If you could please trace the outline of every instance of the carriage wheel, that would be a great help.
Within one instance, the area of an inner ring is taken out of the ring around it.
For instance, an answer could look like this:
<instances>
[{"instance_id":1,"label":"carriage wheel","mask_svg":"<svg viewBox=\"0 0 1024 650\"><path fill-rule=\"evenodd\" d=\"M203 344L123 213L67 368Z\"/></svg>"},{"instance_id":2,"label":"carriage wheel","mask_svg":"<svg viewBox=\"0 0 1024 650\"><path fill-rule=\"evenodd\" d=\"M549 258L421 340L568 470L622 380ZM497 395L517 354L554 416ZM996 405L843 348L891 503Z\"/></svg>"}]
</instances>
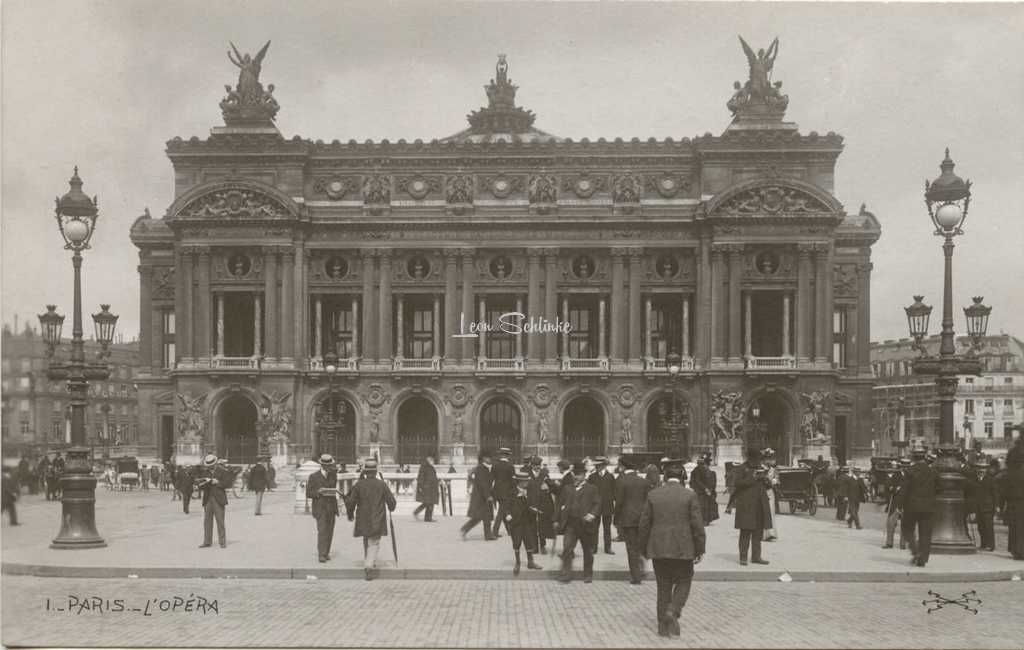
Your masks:
<instances>
[{"instance_id":1,"label":"carriage wheel","mask_svg":"<svg viewBox=\"0 0 1024 650\"><path fill-rule=\"evenodd\" d=\"M797 504L795 500L790 500L789 503L789 514L793 514L795 513L797 508Z\"/></svg>"},{"instance_id":2,"label":"carriage wheel","mask_svg":"<svg viewBox=\"0 0 1024 650\"><path fill-rule=\"evenodd\" d=\"M815 516L817 511L817 501L816 497L812 497L809 501L808 508L810 516Z\"/></svg>"}]
</instances>

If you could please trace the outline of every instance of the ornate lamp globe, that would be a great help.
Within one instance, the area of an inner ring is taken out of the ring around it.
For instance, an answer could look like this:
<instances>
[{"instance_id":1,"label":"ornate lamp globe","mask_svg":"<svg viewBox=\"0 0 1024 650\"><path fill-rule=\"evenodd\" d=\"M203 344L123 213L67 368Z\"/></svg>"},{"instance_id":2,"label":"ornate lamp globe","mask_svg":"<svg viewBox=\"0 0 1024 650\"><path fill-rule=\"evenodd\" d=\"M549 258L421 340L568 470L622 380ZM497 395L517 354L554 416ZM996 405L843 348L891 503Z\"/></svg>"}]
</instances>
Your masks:
<instances>
[{"instance_id":1,"label":"ornate lamp globe","mask_svg":"<svg viewBox=\"0 0 1024 650\"><path fill-rule=\"evenodd\" d=\"M924 338L927 334L928 330L928 324L932 308L933 307L923 304L923 296L917 295L914 298L914 303L910 306L905 308L911 337L917 340Z\"/></svg>"},{"instance_id":2,"label":"ornate lamp globe","mask_svg":"<svg viewBox=\"0 0 1024 650\"><path fill-rule=\"evenodd\" d=\"M89 241L94 231L96 220L98 216L98 202L96 197L90 199L82 190L82 181L78 175L78 169L76 165L73 175L69 181L70 189L65 195L56 199L56 209L55 216L61 233L66 243L66 248L77 252L89 247Z\"/></svg>"},{"instance_id":3,"label":"ornate lamp globe","mask_svg":"<svg viewBox=\"0 0 1024 650\"><path fill-rule=\"evenodd\" d=\"M925 201L936 229L936 234L945 235L962 234L962 225L966 218L971 194L970 190L971 182L963 180L953 172L955 164L950 157L947 147L944 159L940 165L941 175L930 183L926 181Z\"/></svg>"}]
</instances>

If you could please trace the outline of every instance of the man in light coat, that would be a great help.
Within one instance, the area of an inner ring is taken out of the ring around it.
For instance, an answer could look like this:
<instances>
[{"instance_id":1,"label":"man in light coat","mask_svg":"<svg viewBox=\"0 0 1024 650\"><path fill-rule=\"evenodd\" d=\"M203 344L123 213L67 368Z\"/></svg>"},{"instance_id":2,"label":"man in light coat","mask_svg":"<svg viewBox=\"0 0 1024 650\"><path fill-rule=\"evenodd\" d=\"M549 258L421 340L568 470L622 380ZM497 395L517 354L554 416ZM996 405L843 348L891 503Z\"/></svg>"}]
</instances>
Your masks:
<instances>
[{"instance_id":1,"label":"man in light coat","mask_svg":"<svg viewBox=\"0 0 1024 650\"><path fill-rule=\"evenodd\" d=\"M682 483L685 479L684 460L672 460L664 466L666 482L648 494L640 520L639 530L640 540L645 556L652 560L657 583L657 618L660 636L680 636L679 617L690 593L695 564L700 562L705 552L706 538L700 501L695 492Z\"/></svg>"},{"instance_id":2,"label":"man in light coat","mask_svg":"<svg viewBox=\"0 0 1024 650\"><path fill-rule=\"evenodd\" d=\"M363 466L363 477L356 482L345 499L348 521L355 521L353 537L363 537L365 580L372 580L376 575L376 560L378 555L381 537L387 536L388 520L386 509L394 512L397 503L386 482L377 473L378 464L376 458L369 458Z\"/></svg>"}]
</instances>

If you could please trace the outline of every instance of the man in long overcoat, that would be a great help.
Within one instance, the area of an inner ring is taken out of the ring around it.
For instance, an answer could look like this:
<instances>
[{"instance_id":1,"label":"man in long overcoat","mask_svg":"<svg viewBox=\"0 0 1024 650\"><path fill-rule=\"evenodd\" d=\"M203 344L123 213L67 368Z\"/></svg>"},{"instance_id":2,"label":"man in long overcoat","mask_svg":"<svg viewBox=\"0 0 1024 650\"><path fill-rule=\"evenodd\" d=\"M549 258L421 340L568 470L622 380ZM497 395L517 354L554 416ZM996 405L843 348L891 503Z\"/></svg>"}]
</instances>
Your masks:
<instances>
[{"instance_id":1,"label":"man in long overcoat","mask_svg":"<svg viewBox=\"0 0 1024 650\"><path fill-rule=\"evenodd\" d=\"M752 447L747 451L747 461L735 469L734 494L735 512L734 527L739 530L739 559L741 565L747 565L748 550L751 550L751 561L756 564L769 564L762 556L761 546L764 529L771 525L771 508L767 494L767 469L761 466L760 449Z\"/></svg>"},{"instance_id":2,"label":"man in long overcoat","mask_svg":"<svg viewBox=\"0 0 1024 650\"><path fill-rule=\"evenodd\" d=\"M685 479L684 460L677 460L667 464L665 468L666 483L648 493L640 520L639 533L644 556L652 560L657 583L657 617L660 636L680 636L679 618L690 593L694 564L699 563L705 552L706 539L702 512L697 495L681 482Z\"/></svg>"},{"instance_id":3,"label":"man in long overcoat","mask_svg":"<svg viewBox=\"0 0 1024 650\"><path fill-rule=\"evenodd\" d=\"M216 520L220 548L226 548L225 507L228 503L226 491L234 485L235 475L219 464L217 456L213 454L209 454L204 458L203 469L206 475L200 480L200 489L204 511L204 540L200 548L212 547L213 524Z\"/></svg>"},{"instance_id":4,"label":"man in long overcoat","mask_svg":"<svg viewBox=\"0 0 1024 650\"><path fill-rule=\"evenodd\" d=\"M1019 440L1008 453L1006 459L1006 468L999 476L999 498L1003 502L1009 527L1008 544L1008 549L1014 560L1024 560L1024 449Z\"/></svg>"},{"instance_id":5,"label":"man in long overcoat","mask_svg":"<svg viewBox=\"0 0 1024 650\"><path fill-rule=\"evenodd\" d=\"M317 548L319 562L327 562L330 558L330 551L333 539L336 517L340 514L337 496L337 478L334 459L330 454L322 454L319 458L320 470L310 475L306 484L306 497L311 500L311 513L316 521L317 535Z\"/></svg>"},{"instance_id":6,"label":"man in long overcoat","mask_svg":"<svg viewBox=\"0 0 1024 650\"><path fill-rule=\"evenodd\" d=\"M902 488L903 479L912 462L907 458L902 458L899 462L900 471L891 475L886 482L887 493L885 535L885 542L882 548L893 548L896 528L902 517L902 510L900 493ZM908 540L901 535L900 549L906 549Z\"/></svg>"},{"instance_id":7,"label":"man in long overcoat","mask_svg":"<svg viewBox=\"0 0 1024 650\"><path fill-rule=\"evenodd\" d=\"M637 474L635 459L620 457L619 462L625 468L616 482L616 508L615 517L625 540L631 583L635 585L641 584L644 571L643 548L640 539L640 523L647 497L652 488L647 479Z\"/></svg>"},{"instance_id":8,"label":"man in long overcoat","mask_svg":"<svg viewBox=\"0 0 1024 650\"><path fill-rule=\"evenodd\" d=\"M183 466L178 468L176 475L176 488L182 499L183 510L184 514L189 514L189 507L192 497L195 479L195 470L191 467Z\"/></svg>"},{"instance_id":9,"label":"man in long overcoat","mask_svg":"<svg viewBox=\"0 0 1024 650\"><path fill-rule=\"evenodd\" d=\"M356 482L345 499L348 521L355 521L353 537L363 537L365 580L372 580L376 574L375 565L379 550L381 537L387 536L388 519L386 510L394 511L397 503L385 480L376 473L378 465L375 458L369 458L363 466L363 477Z\"/></svg>"},{"instance_id":10,"label":"man in long overcoat","mask_svg":"<svg viewBox=\"0 0 1024 650\"><path fill-rule=\"evenodd\" d=\"M922 448L914 448L911 453L914 464L905 475L901 491L901 503L903 514L901 529L903 537L909 541L912 555L911 564L921 567L925 566L930 555L933 520L937 505L936 498L940 490L940 482L939 473L925 461L926 451Z\"/></svg>"},{"instance_id":11,"label":"man in long overcoat","mask_svg":"<svg viewBox=\"0 0 1024 650\"><path fill-rule=\"evenodd\" d=\"M500 529L503 524L508 529L506 518L511 500L515 493L516 486L515 475L515 469L511 461L511 450L507 448L500 448L498 453L499 457L491 469L492 487L492 494L498 506L494 519L492 535L495 539L501 536Z\"/></svg>"},{"instance_id":12,"label":"man in long overcoat","mask_svg":"<svg viewBox=\"0 0 1024 650\"><path fill-rule=\"evenodd\" d=\"M615 510L616 479L608 469L608 459L603 456L599 456L594 459L596 469L589 479L598 489L601 500L601 509L599 520L595 523L592 541L592 550L596 555L598 548L598 536L603 529L604 553L609 554L614 554L612 547L612 521Z\"/></svg>"},{"instance_id":13,"label":"man in long overcoat","mask_svg":"<svg viewBox=\"0 0 1024 650\"><path fill-rule=\"evenodd\" d=\"M995 476L986 457L982 456L973 463L974 470L979 474L969 484L971 513L974 515L980 539L980 550L995 551L994 528L994 516L998 497Z\"/></svg>"},{"instance_id":14,"label":"man in long overcoat","mask_svg":"<svg viewBox=\"0 0 1024 650\"><path fill-rule=\"evenodd\" d=\"M468 512L469 519L461 528L461 535L464 540L469 531L479 523L483 522L485 539L489 541L495 539L492 533L490 524L494 516L493 507L494 498L492 493L493 487L491 456L487 450L480 453L480 463L470 472L469 483L472 491L470 497Z\"/></svg>"},{"instance_id":15,"label":"man in long overcoat","mask_svg":"<svg viewBox=\"0 0 1024 650\"><path fill-rule=\"evenodd\" d=\"M268 457L261 457L255 465L250 469L249 478L249 487L255 494L255 515L261 515L262 504L264 493L268 486L267 468L263 463L265 462L269 464L270 460Z\"/></svg>"},{"instance_id":16,"label":"man in long overcoat","mask_svg":"<svg viewBox=\"0 0 1024 650\"><path fill-rule=\"evenodd\" d=\"M542 461L539 457L535 456L530 459L529 468L531 478L527 487L527 496L530 507L534 509L537 514L537 529L540 554L546 553L547 540L555 538L553 517L554 511L553 481L548 476L547 468L542 465Z\"/></svg>"},{"instance_id":17,"label":"man in long overcoat","mask_svg":"<svg viewBox=\"0 0 1024 650\"><path fill-rule=\"evenodd\" d=\"M709 467L712 461L712 454L704 454L699 457L698 462L690 477L690 488L697 494L702 510L703 521L705 526L719 518L716 499L717 493L717 475Z\"/></svg>"},{"instance_id":18,"label":"man in long overcoat","mask_svg":"<svg viewBox=\"0 0 1024 650\"><path fill-rule=\"evenodd\" d=\"M433 515L433 510L439 499L439 483L433 457L428 455L420 465L416 482L416 501L420 504L413 512L414 517L418 519L419 513L425 511L424 522L434 522Z\"/></svg>"},{"instance_id":19,"label":"man in long overcoat","mask_svg":"<svg viewBox=\"0 0 1024 650\"><path fill-rule=\"evenodd\" d=\"M592 582L593 564L593 556L592 537L601 508L601 502L597 487L588 482L585 463L579 462L573 465L573 485L567 489L563 485L563 495L560 501L559 523L558 528L564 535L561 572L559 580L563 583L570 583L574 551L578 541L583 547L583 571L585 584Z\"/></svg>"}]
</instances>

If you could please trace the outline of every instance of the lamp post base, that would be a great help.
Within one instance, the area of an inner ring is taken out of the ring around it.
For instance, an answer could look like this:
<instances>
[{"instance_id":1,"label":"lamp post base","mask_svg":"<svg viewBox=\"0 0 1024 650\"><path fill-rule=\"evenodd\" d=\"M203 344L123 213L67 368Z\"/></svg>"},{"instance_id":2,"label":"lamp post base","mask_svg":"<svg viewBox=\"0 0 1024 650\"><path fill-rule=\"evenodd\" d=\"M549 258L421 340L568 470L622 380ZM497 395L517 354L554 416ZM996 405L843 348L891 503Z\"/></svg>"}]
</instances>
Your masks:
<instances>
[{"instance_id":1,"label":"lamp post base","mask_svg":"<svg viewBox=\"0 0 1024 650\"><path fill-rule=\"evenodd\" d=\"M935 500L937 504L933 526L931 548L932 554L960 555L977 553L976 545L967 533L967 505L964 498L965 478L960 472L959 447L952 445L941 445L936 448L937 456L934 467L940 472L940 492Z\"/></svg>"},{"instance_id":2,"label":"lamp post base","mask_svg":"<svg viewBox=\"0 0 1024 650\"><path fill-rule=\"evenodd\" d=\"M62 523L58 536L52 540L50 548L61 550L100 548L106 546L106 542L97 532L95 520L95 493L97 482L92 475L88 449L80 448L73 448L68 451L65 475L61 477L62 501Z\"/></svg>"}]
</instances>

